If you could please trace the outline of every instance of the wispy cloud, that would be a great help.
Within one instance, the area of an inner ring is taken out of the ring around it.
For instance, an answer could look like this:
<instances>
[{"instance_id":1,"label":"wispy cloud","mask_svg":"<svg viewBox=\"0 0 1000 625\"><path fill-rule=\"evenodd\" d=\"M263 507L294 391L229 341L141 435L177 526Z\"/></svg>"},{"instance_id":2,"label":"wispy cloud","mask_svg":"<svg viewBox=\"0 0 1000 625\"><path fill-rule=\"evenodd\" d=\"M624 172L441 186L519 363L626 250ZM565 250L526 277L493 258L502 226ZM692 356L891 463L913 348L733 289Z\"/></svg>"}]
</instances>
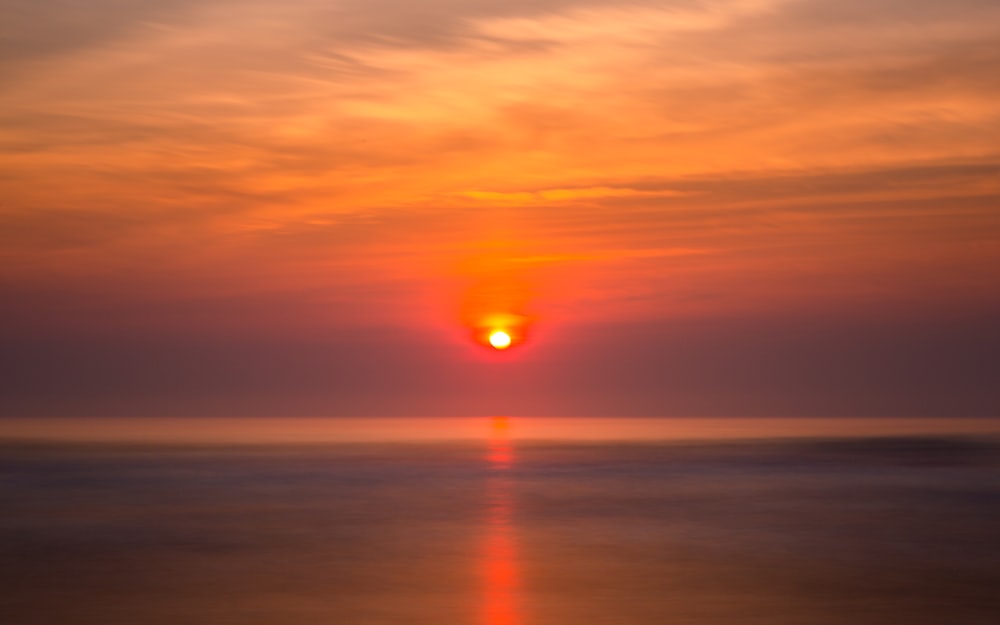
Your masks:
<instances>
[{"instance_id":1,"label":"wispy cloud","mask_svg":"<svg viewBox=\"0 0 1000 625\"><path fill-rule=\"evenodd\" d=\"M995 243L1000 86L997 76L1000 11L995 2L764 0L673 2L430 0L412 3L309 0L193 3L99 0L82 11L69 0L40 0L13 13L0 49L0 185L5 265L0 278L10 284L40 279L120 284L128 297L212 291L279 294L354 293L358 302L380 290L379 310L396 294L436 293L478 249L509 258L513 264L559 265L565 307L586 299L597 316L626 314L616 301L649 315L672 314L688 301L707 306L778 306L797 299L850 300L944 289L919 257L930 248L938 265L973 277L954 289L979 298L1000 257ZM138 266L160 286L147 290L122 279Z\"/></svg>"}]
</instances>

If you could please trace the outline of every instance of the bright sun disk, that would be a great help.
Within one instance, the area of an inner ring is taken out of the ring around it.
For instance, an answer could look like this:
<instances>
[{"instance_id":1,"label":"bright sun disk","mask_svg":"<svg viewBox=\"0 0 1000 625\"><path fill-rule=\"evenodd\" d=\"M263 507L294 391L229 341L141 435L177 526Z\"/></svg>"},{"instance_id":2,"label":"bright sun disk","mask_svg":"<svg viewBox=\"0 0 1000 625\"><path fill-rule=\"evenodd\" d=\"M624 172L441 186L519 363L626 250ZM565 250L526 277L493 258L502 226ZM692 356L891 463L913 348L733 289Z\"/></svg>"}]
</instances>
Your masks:
<instances>
[{"instance_id":1,"label":"bright sun disk","mask_svg":"<svg viewBox=\"0 0 1000 625\"><path fill-rule=\"evenodd\" d=\"M511 345L511 338L509 334L501 330L496 330L489 334L489 340L490 345L499 350L505 349Z\"/></svg>"}]
</instances>

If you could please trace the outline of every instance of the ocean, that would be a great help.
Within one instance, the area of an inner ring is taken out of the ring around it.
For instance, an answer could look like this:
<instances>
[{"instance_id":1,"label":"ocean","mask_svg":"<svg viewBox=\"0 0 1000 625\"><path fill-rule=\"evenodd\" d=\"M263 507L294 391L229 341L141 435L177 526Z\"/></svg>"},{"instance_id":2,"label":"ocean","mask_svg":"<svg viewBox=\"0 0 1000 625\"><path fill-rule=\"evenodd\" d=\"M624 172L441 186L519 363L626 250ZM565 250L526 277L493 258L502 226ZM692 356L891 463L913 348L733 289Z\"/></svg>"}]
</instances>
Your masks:
<instances>
[{"instance_id":1,"label":"ocean","mask_svg":"<svg viewBox=\"0 0 1000 625\"><path fill-rule=\"evenodd\" d=\"M1000 420L814 419L542 419L497 417L460 419L232 419L6 420L0 423L0 623L7 625L571 625L995 625L1000 622Z\"/></svg>"}]
</instances>

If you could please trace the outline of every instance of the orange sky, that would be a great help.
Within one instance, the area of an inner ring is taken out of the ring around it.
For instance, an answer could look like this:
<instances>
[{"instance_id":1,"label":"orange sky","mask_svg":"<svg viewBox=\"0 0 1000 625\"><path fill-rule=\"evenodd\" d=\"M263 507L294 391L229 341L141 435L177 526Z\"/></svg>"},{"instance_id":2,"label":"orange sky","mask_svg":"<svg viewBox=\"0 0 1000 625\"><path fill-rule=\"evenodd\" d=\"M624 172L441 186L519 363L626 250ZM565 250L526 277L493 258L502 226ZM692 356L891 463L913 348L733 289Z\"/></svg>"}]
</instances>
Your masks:
<instances>
[{"instance_id":1,"label":"orange sky","mask_svg":"<svg viewBox=\"0 0 1000 625\"><path fill-rule=\"evenodd\" d=\"M865 318L990 318L1000 307L1000 5L990 0L867 0L767 0L620 2L596 0L243 0L239 2L170 0L38 0L7 9L0 58L0 286L7 293L2 330L32 353L32 341L99 336L116 344L156 335L308 341L383 329L455 346L441 362L480 362L482 354L460 348L485 311L523 315L531 327L533 358L560 359L552 350L581 328L815 316ZM376 353L393 348L387 338L365 347ZM20 411L35 391L18 391Z\"/></svg>"}]
</instances>

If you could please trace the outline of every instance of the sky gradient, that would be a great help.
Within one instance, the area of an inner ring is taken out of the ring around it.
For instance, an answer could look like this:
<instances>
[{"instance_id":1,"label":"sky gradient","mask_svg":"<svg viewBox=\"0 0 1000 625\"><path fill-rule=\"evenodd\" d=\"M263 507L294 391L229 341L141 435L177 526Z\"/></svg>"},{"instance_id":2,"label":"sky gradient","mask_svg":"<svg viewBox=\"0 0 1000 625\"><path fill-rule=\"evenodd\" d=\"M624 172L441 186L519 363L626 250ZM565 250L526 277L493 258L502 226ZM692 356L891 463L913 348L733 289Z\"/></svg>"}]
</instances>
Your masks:
<instances>
[{"instance_id":1,"label":"sky gradient","mask_svg":"<svg viewBox=\"0 0 1000 625\"><path fill-rule=\"evenodd\" d=\"M240 2L171 0L0 0L5 19L0 31L0 414L11 415L913 415L1000 416L1000 121L1000 6L994 0L786 0L614 2L606 0L244 0ZM474 340L493 315L515 317L522 343L501 355Z\"/></svg>"}]
</instances>

